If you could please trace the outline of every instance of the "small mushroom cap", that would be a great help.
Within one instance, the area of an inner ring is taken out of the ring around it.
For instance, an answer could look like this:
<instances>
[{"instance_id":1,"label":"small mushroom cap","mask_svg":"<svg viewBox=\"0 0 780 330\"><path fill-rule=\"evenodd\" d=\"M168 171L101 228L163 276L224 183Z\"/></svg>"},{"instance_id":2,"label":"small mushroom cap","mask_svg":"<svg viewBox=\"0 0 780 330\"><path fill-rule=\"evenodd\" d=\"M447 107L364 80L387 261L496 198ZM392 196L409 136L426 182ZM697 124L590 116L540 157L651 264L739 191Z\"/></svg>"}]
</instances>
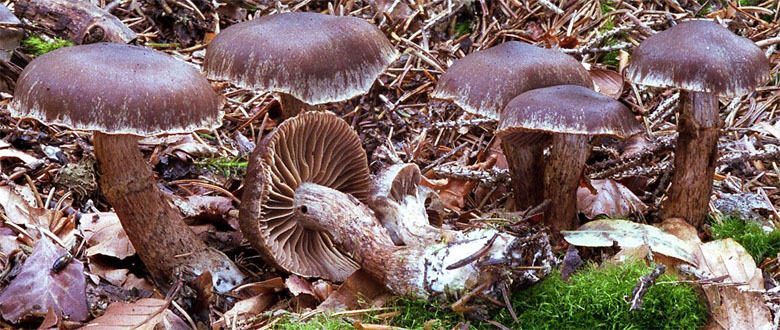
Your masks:
<instances>
[{"instance_id":1,"label":"small mushroom cap","mask_svg":"<svg viewBox=\"0 0 780 330\"><path fill-rule=\"evenodd\" d=\"M454 62L441 77L435 90L431 95L432 98L451 101L467 112L498 120L503 108L512 98L529 90L557 85L578 85L589 88L593 87L592 79L583 66L573 58L563 53L554 50L542 48L518 41L510 41L469 55Z\"/></svg>"},{"instance_id":2,"label":"small mushroom cap","mask_svg":"<svg viewBox=\"0 0 780 330\"><path fill-rule=\"evenodd\" d=\"M307 228L295 219L293 205L294 193L300 184L308 182L326 186L354 196L363 203L367 202L369 190L369 171L366 154L357 135L346 122L332 113L319 111L303 113L284 122L261 142L260 157L265 174L263 194L248 202L261 203L262 219L248 219L241 216L242 226L258 226L260 230L248 230L244 232L258 232L260 237L247 237L251 244L272 263L287 271L304 276L320 277L341 282L359 266L352 259L337 249L327 233Z\"/></svg>"},{"instance_id":3,"label":"small mushroom cap","mask_svg":"<svg viewBox=\"0 0 780 330\"><path fill-rule=\"evenodd\" d=\"M411 163L398 163L385 168L374 178L371 190L371 202L378 197L389 198L397 202L402 202L406 195L417 196L417 190L421 181L421 175L419 167L415 164Z\"/></svg>"},{"instance_id":4,"label":"small mushroom cap","mask_svg":"<svg viewBox=\"0 0 780 330\"><path fill-rule=\"evenodd\" d=\"M208 81L192 66L163 53L142 47L115 43L97 43L62 48L35 58L23 71L18 80L13 101L10 107L12 116L35 119L45 123L65 126L72 129L98 131L109 134L126 134L142 136L183 133L204 129L214 129L220 125L220 102Z\"/></svg>"},{"instance_id":5,"label":"small mushroom cap","mask_svg":"<svg viewBox=\"0 0 780 330\"><path fill-rule=\"evenodd\" d=\"M580 86L562 85L528 91L512 99L506 107L500 121L497 134L504 138L509 138L516 133L539 133L593 135L600 135L620 137L626 137L640 132L643 127L630 110L617 100Z\"/></svg>"},{"instance_id":6,"label":"small mushroom cap","mask_svg":"<svg viewBox=\"0 0 780 330\"><path fill-rule=\"evenodd\" d=\"M366 93L376 79L399 55L390 42L378 28L360 18L308 13L291 12L262 17L230 26L215 37L207 47L204 70L210 79L231 81L242 87L289 94L309 104L318 104L341 101Z\"/></svg>"},{"instance_id":7,"label":"small mushroom cap","mask_svg":"<svg viewBox=\"0 0 780 330\"><path fill-rule=\"evenodd\" d=\"M770 79L770 64L764 54L751 40L737 35L717 23L704 20L694 20L681 23L667 30L647 38L634 51L626 71L627 78L634 83L658 87L676 87L695 92L710 92L720 95L732 97L752 92L757 86Z\"/></svg>"},{"instance_id":8,"label":"small mushroom cap","mask_svg":"<svg viewBox=\"0 0 780 330\"><path fill-rule=\"evenodd\" d=\"M24 30L20 27L12 27L9 26L5 27L0 27L0 51L5 51L0 53L0 60L6 61L10 59L10 52L19 46L24 34ZM0 3L0 23L9 24L19 24L21 23L17 17L4 5Z\"/></svg>"}]
</instances>

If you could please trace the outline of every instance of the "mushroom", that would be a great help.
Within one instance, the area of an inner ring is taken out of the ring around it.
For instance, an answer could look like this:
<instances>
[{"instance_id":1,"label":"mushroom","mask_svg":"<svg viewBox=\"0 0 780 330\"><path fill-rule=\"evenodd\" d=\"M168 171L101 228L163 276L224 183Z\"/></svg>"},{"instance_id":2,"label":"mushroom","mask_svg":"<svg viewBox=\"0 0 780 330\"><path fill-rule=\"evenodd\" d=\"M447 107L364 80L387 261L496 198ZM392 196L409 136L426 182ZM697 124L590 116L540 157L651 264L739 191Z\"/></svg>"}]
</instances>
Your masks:
<instances>
[{"instance_id":1,"label":"mushroom","mask_svg":"<svg viewBox=\"0 0 780 330\"><path fill-rule=\"evenodd\" d=\"M313 105L346 100L366 93L377 78L399 55L390 42L379 29L365 21L357 18L310 13L289 12L262 17L230 26L215 37L209 44L206 51L204 70L209 79L231 81L242 87L279 93L283 119L292 117L303 109L308 109Z\"/></svg>"},{"instance_id":2,"label":"mushroom","mask_svg":"<svg viewBox=\"0 0 780 330\"><path fill-rule=\"evenodd\" d=\"M430 98L450 101L469 113L493 119L498 121L503 108L512 98L529 90L557 85L580 85L584 87L593 88L592 78L582 65L570 56L558 51L537 47L520 41L510 41L469 55L454 62L441 77Z\"/></svg>"},{"instance_id":3,"label":"mushroom","mask_svg":"<svg viewBox=\"0 0 780 330\"><path fill-rule=\"evenodd\" d=\"M351 195L365 203L369 197L369 171L366 154L358 137L346 122L330 112L305 112L284 122L275 130L263 139L251 156L248 167L239 218L242 231L251 244L269 262L283 270L303 276L318 277L341 282L359 266L346 254L337 249L329 235L303 223L295 216L293 203L298 186L305 183L313 183L331 188Z\"/></svg>"},{"instance_id":4,"label":"mushroom","mask_svg":"<svg viewBox=\"0 0 780 330\"><path fill-rule=\"evenodd\" d=\"M545 222L555 231L576 229L578 223L576 203L577 189L590 151L589 136L611 136L623 138L641 131L643 126L636 119L631 111L618 101L581 86L561 85L528 91L512 99L504 109L497 133L505 142L520 145L551 146L549 156L545 161L543 175L543 185L535 187L533 192L541 196L540 200L549 199L554 205L545 214Z\"/></svg>"},{"instance_id":5,"label":"mushroom","mask_svg":"<svg viewBox=\"0 0 780 330\"><path fill-rule=\"evenodd\" d=\"M583 66L572 57L557 51L538 47L518 41L510 41L469 55L454 62L442 76L435 90L431 95L432 98L451 101L468 113L486 117L499 121L502 110L511 99L529 90L557 85L578 85L589 88L593 87L592 79ZM539 205L544 201L537 199L537 195L530 193L542 185L540 173L543 149L532 144L521 148L501 140L501 146L508 163L513 181L513 188L515 207L520 210Z\"/></svg>"},{"instance_id":6,"label":"mushroom","mask_svg":"<svg viewBox=\"0 0 780 330\"><path fill-rule=\"evenodd\" d=\"M19 46L24 35L24 31L21 27L21 21L4 5L0 3L0 22L3 26L0 29L0 61L6 61L10 60L13 51Z\"/></svg>"},{"instance_id":7,"label":"mushroom","mask_svg":"<svg viewBox=\"0 0 780 330\"><path fill-rule=\"evenodd\" d=\"M695 226L701 226L706 220L717 158L717 143L722 125L717 96L734 97L750 93L758 86L770 78L769 62L762 51L751 40L736 35L720 25L710 21L695 20L683 22L648 38L639 45L633 53L626 71L627 78L634 83L658 87L677 87L689 92L681 93L683 107L678 116L678 127L679 135L675 152L675 170L666 199L662 206L663 218L682 217Z\"/></svg>"},{"instance_id":8,"label":"mushroom","mask_svg":"<svg viewBox=\"0 0 780 330\"><path fill-rule=\"evenodd\" d=\"M387 230L394 243L398 245L404 245L423 246L441 241L446 231L432 226L429 222L425 206L425 201L430 195L435 194L431 189L420 185L421 175L419 167L412 163L401 163L386 167L376 176L372 183L369 205Z\"/></svg>"},{"instance_id":9,"label":"mushroom","mask_svg":"<svg viewBox=\"0 0 780 330\"><path fill-rule=\"evenodd\" d=\"M137 46L112 43L98 43L64 48L37 57L24 70L19 79L11 107L12 115L79 130L93 131L95 152L100 174L100 184L107 199L114 208L126 233L150 274L164 285L177 277L177 273L188 275L210 271L216 290L226 292L245 278L233 262L219 251L210 248L187 227L180 213L158 187L152 171L140 151L137 141L141 136L188 133L201 129L214 129L220 125L220 102L207 80L194 68L163 53Z\"/></svg>"}]
</instances>

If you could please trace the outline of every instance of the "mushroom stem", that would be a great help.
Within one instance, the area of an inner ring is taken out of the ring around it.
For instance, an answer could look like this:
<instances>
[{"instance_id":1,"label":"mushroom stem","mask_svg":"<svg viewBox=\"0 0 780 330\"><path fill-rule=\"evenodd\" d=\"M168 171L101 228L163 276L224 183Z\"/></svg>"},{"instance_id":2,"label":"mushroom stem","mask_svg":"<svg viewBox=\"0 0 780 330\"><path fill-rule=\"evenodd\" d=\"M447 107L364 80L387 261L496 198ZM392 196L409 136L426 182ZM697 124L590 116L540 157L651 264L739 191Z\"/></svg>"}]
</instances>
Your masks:
<instances>
[{"instance_id":1,"label":"mushroom stem","mask_svg":"<svg viewBox=\"0 0 780 330\"><path fill-rule=\"evenodd\" d=\"M501 145L509 167L511 177L518 179L512 181L514 204L516 210L524 210L541 204L544 199L544 197L539 188L543 186L543 177L538 174L542 173L544 166L543 156L544 144L531 144L519 146L513 141L502 139Z\"/></svg>"},{"instance_id":2,"label":"mushroom stem","mask_svg":"<svg viewBox=\"0 0 780 330\"><path fill-rule=\"evenodd\" d=\"M158 187L148 163L144 160L137 143L138 137L130 135L112 135L95 132L94 137L95 152L100 172L100 184L107 199L114 208L127 235L150 274L164 286L176 279L177 274L197 275L210 270L216 291L225 292L241 282L244 277L233 262L221 252L210 248L192 232L184 222L181 213L173 207L168 199Z\"/></svg>"},{"instance_id":3,"label":"mushroom stem","mask_svg":"<svg viewBox=\"0 0 780 330\"><path fill-rule=\"evenodd\" d=\"M556 233L562 230L575 230L579 224L576 200L578 186L590 151L588 136L573 134L554 134L552 138L552 146L545 166L543 191L545 199L550 199L554 206L547 209L545 213L545 221Z\"/></svg>"},{"instance_id":4,"label":"mushroom stem","mask_svg":"<svg viewBox=\"0 0 780 330\"><path fill-rule=\"evenodd\" d=\"M295 216L306 226L328 232L338 246L351 255L367 272L381 281L397 294L425 298L436 297L442 299L462 296L485 282L491 282L498 278L521 283L534 283L549 272L553 257L546 234L539 232L516 236L499 232L493 229L475 229L467 233L458 233L453 242L411 247L396 247L385 229L367 207L352 196L330 188L311 183L303 183L295 191ZM493 286L487 286L483 292L497 296Z\"/></svg>"},{"instance_id":5,"label":"mushroom stem","mask_svg":"<svg viewBox=\"0 0 780 330\"><path fill-rule=\"evenodd\" d=\"M700 227L706 220L718 154L717 144L720 133L721 121L718 114L718 99L713 93L695 92L684 92L680 94L687 99L682 101L683 107L678 120L678 127L679 135L675 152L675 171L668 194L668 199L663 203L663 218L678 217L685 219L692 225Z\"/></svg>"},{"instance_id":6,"label":"mushroom stem","mask_svg":"<svg viewBox=\"0 0 780 330\"><path fill-rule=\"evenodd\" d=\"M281 111L282 120L286 120L299 114L300 112L312 110L315 108L308 104L289 94L285 93L279 93L279 99Z\"/></svg>"}]
</instances>

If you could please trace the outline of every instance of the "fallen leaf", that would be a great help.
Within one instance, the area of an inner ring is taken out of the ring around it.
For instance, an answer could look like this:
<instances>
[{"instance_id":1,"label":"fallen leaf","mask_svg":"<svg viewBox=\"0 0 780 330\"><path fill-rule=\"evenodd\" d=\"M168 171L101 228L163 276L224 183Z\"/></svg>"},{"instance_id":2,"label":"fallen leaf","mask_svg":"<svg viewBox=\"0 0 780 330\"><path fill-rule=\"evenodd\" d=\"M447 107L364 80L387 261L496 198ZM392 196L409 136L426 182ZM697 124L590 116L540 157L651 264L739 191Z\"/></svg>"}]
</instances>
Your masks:
<instances>
[{"instance_id":1,"label":"fallen leaf","mask_svg":"<svg viewBox=\"0 0 780 330\"><path fill-rule=\"evenodd\" d=\"M586 223L575 231L562 231L565 240L571 244L579 246L600 247L612 246L614 241L622 248L636 247L643 244L648 245L653 252L684 261L697 266L697 261L690 246L679 238L653 226L622 220L597 220Z\"/></svg>"},{"instance_id":2,"label":"fallen leaf","mask_svg":"<svg viewBox=\"0 0 780 330\"><path fill-rule=\"evenodd\" d=\"M465 206L465 197L476 187L477 182L464 179L452 178L433 180L427 178L423 176L421 185L428 187L437 192L442 203L447 208L453 210L458 211ZM479 163L466 167L473 170L484 170L492 167L496 164L498 157L494 154L490 154L484 162Z\"/></svg>"},{"instance_id":3,"label":"fallen leaf","mask_svg":"<svg viewBox=\"0 0 780 330\"><path fill-rule=\"evenodd\" d=\"M4 318L13 322L18 322L23 319L44 317L47 311L51 307L57 315L64 315L75 321L84 321L89 315L86 297L86 283L83 264L77 260L71 260L64 269L55 273L50 270L55 261L67 252L62 248L57 246L44 236L37 243L32 253L27 259L18 275L13 279L0 296L0 313Z\"/></svg>"},{"instance_id":4,"label":"fallen leaf","mask_svg":"<svg viewBox=\"0 0 780 330\"><path fill-rule=\"evenodd\" d=\"M577 193L577 204L579 212L584 213L587 218L593 218L599 215L604 214L610 217L621 217L626 216L634 212L644 212L648 207L635 195L627 188L621 184L611 179L604 179L602 180L591 180L590 184L596 190L596 194L592 194L588 188L584 187L579 187Z\"/></svg>"},{"instance_id":5,"label":"fallen leaf","mask_svg":"<svg viewBox=\"0 0 780 330\"><path fill-rule=\"evenodd\" d=\"M110 304L104 314L88 323L87 325L78 329L91 330L118 330L122 329L149 330L155 329L158 324L162 325L164 329L187 329L190 327L175 314L167 308L166 300L154 298L144 298L133 303L117 302Z\"/></svg>"},{"instance_id":6,"label":"fallen leaf","mask_svg":"<svg viewBox=\"0 0 780 330\"><path fill-rule=\"evenodd\" d=\"M265 311L276 301L275 294L260 294L253 297L239 301L229 310L225 313L221 319L212 324L212 329L218 329L222 328L231 329L235 329L235 324L248 317L252 317Z\"/></svg>"},{"instance_id":7,"label":"fallen leaf","mask_svg":"<svg viewBox=\"0 0 780 330\"><path fill-rule=\"evenodd\" d=\"M40 160L23 152L19 150L12 148L2 148L0 151L0 161L8 159L16 159L24 163L27 167L36 162Z\"/></svg>"},{"instance_id":8,"label":"fallen leaf","mask_svg":"<svg viewBox=\"0 0 780 330\"><path fill-rule=\"evenodd\" d=\"M757 268L753 259L741 245L731 239L724 239L701 244L700 269L707 271L716 277L724 275L730 276L725 282L731 282L746 283L742 285L707 285L703 287L711 308L713 320L724 329L772 329L771 315L769 309L765 306L763 298L759 291L763 290L763 278L761 270Z\"/></svg>"},{"instance_id":9,"label":"fallen leaf","mask_svg":"<svg viewBox=\"0 0 780 330\"><path fill-rule=\"evenodd\" d=\"M617 99L619 98L622 92L624 83L623 77L619 73L612 71L594 67L589 70L596 91L604 95Z\"/></svg>"},{"instance_id":10,"label":"fallen leaf","mask_svg":"<svg viewBox=\"0 0 780 330\"><path fill-rule=\"evenodd\" d=\"M363 270L359 269L351 274L338 289L331 294L324 302L317 307L318 310L331 311L336 311L351 310L369 307L373 305L380 305L390 297L388 290L384 284L379 282Z\"/></svg>"},{"instance_id":11,"label":"fallen leaf","mask_svg":"<svg viewBox=\"0 0 780 330\"><path fill-rule=\"evenodd\" d=\"M98 261L90 260L88 264L89 269L91 274L97 275L107 281L113 285L117 286L121 286L127 279L127 274L129 273L129 269L123 268L118 268L110 266Z\"/></svg>"},{"instance_id":12,"label":"fallen leaf","mask_svg":"<svg viewBox=\"0 0 780 330\"><path fill-rule=\"evenodd\" d=\"M83 214L80 223L80 228L84 233L90 246L86 251L86 256L103 255L123 259L135 254L135 250L122 226L116 213L110 212L95 213Z\"/></svg>"}]
</instances>

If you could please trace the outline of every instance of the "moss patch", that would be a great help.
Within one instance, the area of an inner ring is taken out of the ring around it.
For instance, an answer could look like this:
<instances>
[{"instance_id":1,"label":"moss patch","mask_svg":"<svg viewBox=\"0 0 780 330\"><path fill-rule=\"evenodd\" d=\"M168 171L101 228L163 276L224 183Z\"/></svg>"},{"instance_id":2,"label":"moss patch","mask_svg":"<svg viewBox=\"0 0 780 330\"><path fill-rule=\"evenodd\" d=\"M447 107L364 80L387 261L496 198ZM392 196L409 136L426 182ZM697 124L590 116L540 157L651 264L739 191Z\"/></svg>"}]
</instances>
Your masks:
<instances>
[{"instance_id":1,"label":"moss patch","mask_svg":"<svg viewBox=\"0 0 780 330\"><path fill-rule=\"evenodd\" d=\"M22 47L24 52L32 56L39 56L54 50L65 47L71 46L74 44L70 41L59 38L56 38L50 41L46 41L41 38L37 36L31 36L27 38L22 40Z\"/></svg>"},{"instance_id":2,"label":"moss patch","mask_svg":"<svg viewBox=\"0 0 780 330\"><path fill-rule=\"evenodd\" d=\"M711 227L714 239L732 238L746 249L747 252L753 257L754 261L758 264L762 263L767 257L775 257L780 251L780 231L775 229L768 232L761 228L759 224L751 221L746 221L738 217L727 216L720 222L713 222Z\"/></svg>"}]
</instances>

